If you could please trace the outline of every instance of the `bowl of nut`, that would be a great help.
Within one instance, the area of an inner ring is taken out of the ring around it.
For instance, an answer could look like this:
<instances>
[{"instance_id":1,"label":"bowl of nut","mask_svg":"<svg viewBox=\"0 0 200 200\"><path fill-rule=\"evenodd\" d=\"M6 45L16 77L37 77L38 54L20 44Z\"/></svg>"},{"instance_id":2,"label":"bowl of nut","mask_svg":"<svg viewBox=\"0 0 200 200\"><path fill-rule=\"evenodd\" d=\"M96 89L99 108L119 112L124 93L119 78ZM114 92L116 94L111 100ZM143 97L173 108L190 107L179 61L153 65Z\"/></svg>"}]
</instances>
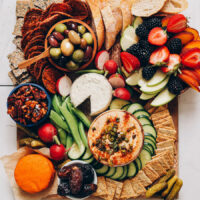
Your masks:
<instances>
[{"instance_id":1,"label":"bowl of nut","mask_svg":"<svg viewBox=\"0 0 200 200\"><path fill-rule=\"evenodd\" d=\"M18 124L25 127L32 127L37 126L42 123L46 120L50 112L51 106L51 99L49 95L45 89L37 84L31 83L27 83L19 85L12 90L7 99L7 112L14 121Z\"/></svg>"},{"instance_id":2,"label":"bowl of nut","mask_svg":"<svg viewBox=\"0 0 200 200\"><path fill-rule=\"evenodd\" d=\"M95 34L88 24L82 21L75 19L66 19L68 20L63 20L59 22L52 26L47 35L45 41L45 49L51 48L49 50L50 55L48 58L51 64L61 71L69 72L76 71L84 69L89 65L90 65L95 56L97 49L97 42Z\"/></svg>"}]
</instances>

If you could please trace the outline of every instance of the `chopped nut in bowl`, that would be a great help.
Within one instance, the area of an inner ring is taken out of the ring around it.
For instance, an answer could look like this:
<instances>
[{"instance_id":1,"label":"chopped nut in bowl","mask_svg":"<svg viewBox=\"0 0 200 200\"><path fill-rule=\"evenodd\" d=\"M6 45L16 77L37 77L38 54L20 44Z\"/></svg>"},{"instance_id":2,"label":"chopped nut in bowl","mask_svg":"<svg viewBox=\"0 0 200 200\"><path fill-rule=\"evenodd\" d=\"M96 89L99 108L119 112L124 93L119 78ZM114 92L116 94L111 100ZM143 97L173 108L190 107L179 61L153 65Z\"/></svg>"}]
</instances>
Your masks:
<instances>
[{"instance_id":1,"label":"chopped nut in bowl","mask_svg":"<svg viewBox=\"0 0 200 200\"><path fill-rule=\"evenodd\" d=\"M22 84L14 88L9 95L7 101L7 112L16 123L21 125L25 127L31 127L36 126L40 124L45 121L49 114L51 106L51 100L49 95L46 90L42 87L36 84L32 83L25 83L27 84Z\"/></svg>"}]
</instances>

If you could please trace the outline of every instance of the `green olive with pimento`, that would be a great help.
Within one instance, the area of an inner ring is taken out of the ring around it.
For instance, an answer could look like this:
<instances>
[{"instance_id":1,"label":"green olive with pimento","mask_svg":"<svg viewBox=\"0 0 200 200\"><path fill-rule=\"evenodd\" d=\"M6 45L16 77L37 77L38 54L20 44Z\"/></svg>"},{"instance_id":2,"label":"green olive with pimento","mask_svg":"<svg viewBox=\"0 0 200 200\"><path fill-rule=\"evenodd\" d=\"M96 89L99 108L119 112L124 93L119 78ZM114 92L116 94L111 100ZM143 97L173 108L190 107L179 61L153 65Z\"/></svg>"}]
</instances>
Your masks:
<instances>
[{"instance_id":1,"label":"green olive with pimento","mask_svg":"<svg viewBox=\"0 0 200 200\"><path fill-rule=\"evenodd\" d=\"M66 23L61 23L56 25L54 30L53 31L47 39L50 47L50 56L56 64L71 71L77 70L81 67L80 66L88 62L92 56L93 50L93 43L94 45L93 37L92 35L84 25L74 22L68 22Z\"/></svg>"}]
</instances>

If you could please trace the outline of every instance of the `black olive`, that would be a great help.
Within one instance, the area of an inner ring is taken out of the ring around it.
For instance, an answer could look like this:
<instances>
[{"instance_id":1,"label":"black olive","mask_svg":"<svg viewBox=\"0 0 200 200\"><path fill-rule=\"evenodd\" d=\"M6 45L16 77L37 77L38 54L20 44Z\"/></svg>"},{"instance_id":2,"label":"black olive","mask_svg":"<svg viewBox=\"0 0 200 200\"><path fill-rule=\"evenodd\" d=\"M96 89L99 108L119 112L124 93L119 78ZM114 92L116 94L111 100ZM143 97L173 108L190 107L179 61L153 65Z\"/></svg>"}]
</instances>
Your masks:
<instances>
[{"instance_id":1,"label":"black olive","mask_svg":"<svg viewBox=\"0 0 200 200\"><path fill-rule=\"evenodd\" d=\"M61 56L57 63L59 66L64 67L65 67L66 64L69 60L69 58L65 56Z\"/></svg>"}]
</instances>

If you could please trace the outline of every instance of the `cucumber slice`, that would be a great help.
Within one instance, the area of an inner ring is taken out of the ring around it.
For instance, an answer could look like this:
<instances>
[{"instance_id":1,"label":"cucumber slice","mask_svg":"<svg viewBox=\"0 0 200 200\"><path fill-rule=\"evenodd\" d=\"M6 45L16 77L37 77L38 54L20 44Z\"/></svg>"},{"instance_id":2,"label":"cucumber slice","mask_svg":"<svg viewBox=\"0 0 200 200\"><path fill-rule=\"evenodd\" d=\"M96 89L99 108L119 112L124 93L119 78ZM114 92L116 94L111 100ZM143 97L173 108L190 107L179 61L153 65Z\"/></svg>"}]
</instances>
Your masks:
<instances>
[{"instance_id":1,"label":"cucumber slice","mask_svg":"<svg viewBox=\"0 0 200 200\"><path fill-rule=\"evenodd\" d=\"M151 104L151 106L157 107L160 106L164 105L168 103L173 100L176 96L176 95L171 93L171 91L170 93L167 87L166 89L161 92L153 101Z\"/></svg>"},{"instance_id":2,"label":"cucumber slice","mask_svg":"<svg viewBox=\"0 0 200 200\"><path fill-rule=\"evenodd\" d=\"M120 44L123 51L125 51L131 46L134 44L138 43L139 39L135 32L135 28L132 27L134 26L128 26L124 31L120 40Z\"/></svg>"},{"instance_id":3,"label":"cucumber slice","mask_svg":"<svg viewBox=\"0 0 200 200\"><path fill-rule=\"evenodd\" d=\"M110 106L110 110L115 109L120 109L126 105L130 104L130 102L125 100L120 99L116 98L118 99L114 99L111 103Z\"/></svg>"},{"instance_id":4,"label":"cucumber slice","mask_svg":"<svg viewBox=\"0 0 200 200\"><path fill-rule=\"evenodd\" d=\"M147 86L151 87L155 86L159 84L165 80L167 76L168 75L160 70L157 70L154 76L147 82Z\"/></svg>"},{"instance_id":5,"label":"cucumber slice","mask_svg":"<svg viewBox=\"0 0 200 200\"><path fill-rule=\"evenodd\" d=\"M145 117L140 117L142 118L138 118L138 119L140 122L142 126L147 125L152 125L152 123L149 119Z\"/></svg>"},{"instance_id":6,"label":"cucumber slice","mask_svg":"<svg viewBox=\"0 0 200 200\"><path fill-rule=\"evenodd\" d=\"M116 171L116 168L114 167L110 167L109 171L104 175L109 178L109 177L113 176Z\"/></svg>"},{"instance_id":7,"label":"cucumber slice","mask_svg":"<svg viewBox=\"0 0 200 200\"><path fill-rule=\"evenodd\" d=\"M166 79L159 84L153 87L150 87L146 85L141 87L140 89L143 93L150 94L155 94L159 92L163 89L164 89L167 84L169 80L169 76L167 76Z\"/></svg>"},{"instance_id":8,"label":"cucumber slice","mask_svg":"<svg viewBox=\"0 0 200 200\"><path fill-rule=\"evenodd\" d=\"M142 168L145 166L147 162L149 162L152 158L151 153L145 149L142 149L142 150L139 156L142 164Z\"/></svg>"},{"instance_id":9,"label":"cucumber slice","mask_svg":"<svg viewBox=\"0 0 200 200\"><path fill-rule=\"evenodd\" d=\"M144 125L143 128L145 134L150 134L151 135L156 139L157 138L157 134L155 128L151 125Z\"/></svg>"},{"instance_id":10,"label":"cucumber slice","mask_svg":"<svg viewBox=\"0 0 200 200\"><path fill-rule=\"evenodd\" d=\"M134 103L130 105L127 111L127 112L132 113L130 114L137 112L135 111L144 110L144 108L141 104L137 103Z\"/></svg>"},{"instance_id":11,"label":"cucumber slice","mask_svg":"<svg viewBox=\"0 0 200 200\"><path fill-rule=\"evenodd\" d=\"M87 160L91 158L92 156L93 158L93 156L89 148L88 147L85 153L82 157L82 160Z\"/></svg>"},{"instance_id":12,"label":"cucumber slice","mask_svg":"<svg viewBox=\"0 0 200 200\"><path fill-rule=\"evenodd\" d=\"M137 167L134 162L130 163L128 166L128 170L127 177L130 178L134 177L137 173L138 169L137 171Z\"/></svg>"},{"instance_id":13,"label":"cucumber slice","mask_svg":"<svg viewBox=\"0 0 200 200\"><path fill-rule=\"evenodd\" d=\"M157 94L158 93L152 94L148 94L142 93L139 98L142 100L148 100L156 96Z\"/></svg>"},{"instance_id":14,"label":"cucumber slice","mask_svg":"<svg viewBox=\"0 0 200 200\"><path fill-rule=\"evenodd\" d=\"M134 112L133 115L138 118L140 116L145 116L149 118L150 116L150 114L145 110L141 110Z\"/></svg>"},{"instance_id":15,"label":"cucumber slice","mask_svg":"<svg viewBox=\"0 0 200 200\"><path fill-rule=\"evenodd\" d=\"M154 154L154 149L152 145L148 143L144 143L143 149L145 149L151 153L151 156L155 155Z\"/></svg>"},{"instance_id":16,"label":"cucumber slice","mask_svg":"<svg viewBox=\"0 0 200 200\"><path fill-rule=\"evenodd\" d=\"M128 171L128 167L127 166L123 166L123 172L124 170L123 175L117 180L122 180L126 178L127 176Z\"/></svg>"},{"instance_id":17,"label":"cucumber slice","mask_svg":"<svg viewBox=\"0 0 200 200\"><path fill-rule=\"evenodd\" d=\"M68 153L68 155L69 159L73 160L77 160L81 158L84 154L86 150L86 149L83 143L81 141L80 149L76 143L74 143Z\"/></svg>"},{"instance_id":18,"label":"cucumber slice","mask_svg":"<svg viewBox=\"0 0 200 200\"><path fill-rule=\"evenodd\" d=\"M117 180L118 179L123 175L124 171L123 167L118 167L117 166L116 171L113 175L114 176L109 177L112 179Z\"/></svg>"},{"instance_id":19,"label":"cucumber slice","mask_svg":"<svg viewBox=\"0 0 200 200\"><path fill-rule=\"evenodd\" d=\"M86 163L90 164L94 161L94 157L89 158L91 159L85 160L84 160Z\"/></svg>"},{"instance_id":20,"label":"cucumber slice","mask_svg":"<svg viewBox=\"0 0 200 200\"><path fill-rule=\"evenodd\" d=\"M135 17L134 21L133 21L132 25L136 30L138 26L143 23L143 19L140 17Z\"/></svg>"},{"instance_id":21,"label":"cucumber slice","mask_svg":"<svg viewBox=\"0 0 200 200\"><path fill-rule=\"evenodd\" d=\"M129 107L131 104L126 104L128 105L124 105L121 109L122 110L127 111Z\"/></svg>"},{"instance_id":22,"label":"cucumber slice","mask_svg":"<svg viewBox=\"0 0 200 200\"><path fill-rule=\"evenodd\" d=\"M103 164L98 162L97 160L93 165L93 166L95 169L99 169L103 167Z\"/></svg>"},{"instance_id":23,"label":"cucumber slice","mask_svg":"<svg viewBox=\"0 0 200 200\"><path fill-rule=\"evenodd\" d=\"M156 140L151 134L145 133L144 136L144 138L151 140L153 142L155 143L153 144L156 144Z\"/></svg>"},{"instance_id":24,"label":"cucumber slice","mask_svg":"<svg viewBox=\"0 0 200 200\"><path fill-rule=\"evenodd\" d=\"M101 168L97 169L94 170L96 171L98 175L104 175L109 171L109 167L105 165L104 164Z\"/></svg>"},{"instance_id":25,"label":"cucumber slice","mask_svg":"<svg viewBox=\"0 0 200 200\"><path fill-rule=\"evenodd\" d=\"M140 158L138 157L135 161L135 163L137 167L138 171L142 169L142 164Z\"/></svg>"},{"instance_id":26,"label":"cucumber slice","mask_svg":"<svg viewBox=\"0 0 200 200\"><path fill-rule=\"evenodd\" d=\"M138 85L138 81L140 80L142 75L141 70L137 71L139 70L136 71L126 79L126 83L131 86L135 86Z\"/></svg>"},{"instance_id":27,"label":"cucumber slice","mask_svg":"<svg viewBox=\"0 0 200 200\"><path fill-rule=\"evenodd\" d=\"M147 138L145 138L144 141L145 142L149 144L151 144L155 151L156 147L156 144L151 140Z\"/></svg>"}]
</instances>

